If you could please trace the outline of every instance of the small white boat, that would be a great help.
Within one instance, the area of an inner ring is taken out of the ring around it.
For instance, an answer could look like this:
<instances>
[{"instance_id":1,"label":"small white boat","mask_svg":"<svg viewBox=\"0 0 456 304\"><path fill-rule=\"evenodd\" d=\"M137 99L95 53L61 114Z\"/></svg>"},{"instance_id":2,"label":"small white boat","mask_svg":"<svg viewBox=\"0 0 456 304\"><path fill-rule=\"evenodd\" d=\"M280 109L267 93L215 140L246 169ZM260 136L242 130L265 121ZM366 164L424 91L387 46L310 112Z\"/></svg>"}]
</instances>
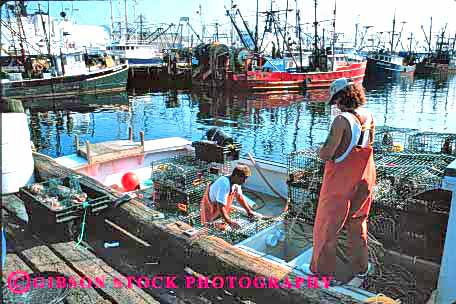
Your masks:
<instances>
[{"instance_id":1,"label":"small white boat","mask_svg":"<svg viewBox=\"0 0 456 304\"><path fill-rule=\"evenodd\" d=\"M149 189L153 192L151 178L154 166L150 165L155 162L159 163L164 160L193 153L194 149L191 142L182 138L175 137L137 142L125 140L95 144L87 144L85 148L78 148L79 153L61 157L55 159L59 164L75 170L81 174L89 176L108 186L116 188L121 185L122 176L128 172L133 172L140 178L142 190ZM284 221L278 220L271 225L232 245L260 258L289 268L295 275L306 277L302 269L304 265L309 264L312 254L312 225L299 225L299 234L309 236L306 240L297 241L292 238L284 237ZM288 178L287 165L257 160L255 166L251 160L242 158L230 163L231 167L237 163L242 163L252 167L252 175L243 187L245 192L258 217L271 216L279 219L285 204L278 196L288 197ZM456 214L453 214L448 227L446 244L442 267L440 271L439 290L437 297L441 300L432 303L452 303L440 299L455 299L456 295L448 285L456 274L456 267L450 267L456 262L450 256L450 250L456 246L456 227L455 220ZM385 263L401 265L411 273L416 274L419 289L421 278L437 282L440 265L417 258L413 258L393 251L386 250ZM343 286L329 287L330 291L348 296L362 302L376 294L362 288L363 281L356 277L349 277ZM456 191L455 177L445 177L446 189ZM219 174L229 173L228 166L219 165ZM342 263L338 269L340 277L346 277L345 268ZM241 219L242 229L248 229L250 223ZM454 174L456 161L449 166ZM243 212L243 208L237 207L238 212ZM456 203L456 195L453 195L453 203Z\"/></svg>"}]
</instances>

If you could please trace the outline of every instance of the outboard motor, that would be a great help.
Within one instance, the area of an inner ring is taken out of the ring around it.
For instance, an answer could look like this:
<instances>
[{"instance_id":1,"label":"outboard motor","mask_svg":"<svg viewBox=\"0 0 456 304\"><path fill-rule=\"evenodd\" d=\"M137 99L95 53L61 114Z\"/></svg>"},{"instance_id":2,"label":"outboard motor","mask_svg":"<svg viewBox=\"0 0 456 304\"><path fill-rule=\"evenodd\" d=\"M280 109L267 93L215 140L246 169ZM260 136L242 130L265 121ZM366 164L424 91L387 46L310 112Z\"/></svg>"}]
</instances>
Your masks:
<instances>
[{"instance_id":1,"label":"outboard motor","mask_svg":"<svg viewBox=\"0 0 456 304\"><path fill-rule=\"evenodd\" d=\"M206 136L209 141L213 141L217 143L217 145L222 146L226 146L234 143L234 140L227 134L219 128L215 127L213 127L206 132Z\"/></svg>"},{"instance_id":2,"label":"outboard motor","mask_svg":"<svg viewBox=\"0 0 456 304\"><path fill-rule=\"evenodd\" d=\"M209 129L206 133L207 140L201 140L192 142L192 145L195 149L195 155L196 159L203 161L210 162L222 163L223 164L227 162L240 159L239 158L242 145L234 141L234 139L220 129L221 128L214 127Z\"/></svg>"}]
</instances>

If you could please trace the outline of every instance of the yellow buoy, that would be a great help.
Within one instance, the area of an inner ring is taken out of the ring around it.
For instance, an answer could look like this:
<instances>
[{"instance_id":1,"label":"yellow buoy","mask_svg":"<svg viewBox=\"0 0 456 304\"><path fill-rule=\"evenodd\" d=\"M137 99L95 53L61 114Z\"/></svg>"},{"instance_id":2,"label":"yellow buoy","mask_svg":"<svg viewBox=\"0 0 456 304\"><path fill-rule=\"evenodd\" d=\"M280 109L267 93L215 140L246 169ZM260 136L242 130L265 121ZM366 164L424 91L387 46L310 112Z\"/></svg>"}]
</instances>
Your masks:
<instances>
[{"instance_id":1,"label":"yellow buoy","mask_svg":"<svg viewBox=\"0 0 456 304\"><path fill-rule=\"evenodd\" d=\"M393 143L392 150L394 152L402 152L404 149L404 147L399 143Z\"/></svg>"},{"instance_id":2,"label":"yellow buoy","mask_svg":"<svg viewBox=\"0 0 456 304\"><path fill-rule=\"evenodd\" d=\"M364 303L381 304L399 304L402 302L399 300L395 300L382 294L379 294L375 296L364 300Z\"/></svg>"}]
</instances>

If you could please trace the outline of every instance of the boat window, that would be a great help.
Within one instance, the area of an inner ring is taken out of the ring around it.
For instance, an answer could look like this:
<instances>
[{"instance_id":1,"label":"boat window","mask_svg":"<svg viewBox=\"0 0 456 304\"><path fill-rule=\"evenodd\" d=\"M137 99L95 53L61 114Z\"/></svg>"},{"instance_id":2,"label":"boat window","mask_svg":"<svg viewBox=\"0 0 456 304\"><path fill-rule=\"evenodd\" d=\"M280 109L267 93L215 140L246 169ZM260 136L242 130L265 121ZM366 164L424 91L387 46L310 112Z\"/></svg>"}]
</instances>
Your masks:
<instances>
[{"instance_id":1,"label":"boat window","mask_svg":"<svg viewBox=\"0 0 456 304\"><path fill-rule=\"evenodd\" d=\"M75 62L77 62L81 61L81 56L79 55L75 55L74 58L75 58Z\"/></svg>"}]
</instances>

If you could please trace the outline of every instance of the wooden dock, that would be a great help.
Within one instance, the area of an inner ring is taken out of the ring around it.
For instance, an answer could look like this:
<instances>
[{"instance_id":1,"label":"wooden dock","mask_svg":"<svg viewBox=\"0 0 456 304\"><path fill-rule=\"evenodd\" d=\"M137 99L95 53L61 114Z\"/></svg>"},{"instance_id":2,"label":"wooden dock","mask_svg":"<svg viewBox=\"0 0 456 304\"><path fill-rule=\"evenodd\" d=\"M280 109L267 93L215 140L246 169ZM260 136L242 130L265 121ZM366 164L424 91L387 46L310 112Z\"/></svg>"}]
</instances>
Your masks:
<instances>
[{"instance_id":1,"label":"wooden dock","mask_svg":"<svg viewBox=\"0 0 456 304\"><path fill-rule=\"evenodd\" d=\"M247 303L256 304L238 297L226 290L217 290L178 288L140 288L134 284L128 289L127 276L144 276L151 278L155 276L168 274L177 276L177 282L183 282L183 278L188 275L184 270L186 265L159 256L150 245L132 237L129 233L108 221L101 220L96 227L87 227L87 236L81 244L77 246L75 240L62 240L57 234L48 234L32 231L24 220L25 211L21 199L14 194L2 196L2 224L5 230L8 252L2 275L2 283L6 284L10 274L16 271L24 271L28 273L55 271L72 278L88 278L101 277L105 278L105 286L100 288L95 284L90 288L73 288L65 303L104 304L102 303L125 304L147 303L154 304L175 304ZM117 248L103 248L104 241L118 241L121 245ZM114 278L121 279L124 287L119 288L113 285Z\"/></svg>"}]
</instances>

